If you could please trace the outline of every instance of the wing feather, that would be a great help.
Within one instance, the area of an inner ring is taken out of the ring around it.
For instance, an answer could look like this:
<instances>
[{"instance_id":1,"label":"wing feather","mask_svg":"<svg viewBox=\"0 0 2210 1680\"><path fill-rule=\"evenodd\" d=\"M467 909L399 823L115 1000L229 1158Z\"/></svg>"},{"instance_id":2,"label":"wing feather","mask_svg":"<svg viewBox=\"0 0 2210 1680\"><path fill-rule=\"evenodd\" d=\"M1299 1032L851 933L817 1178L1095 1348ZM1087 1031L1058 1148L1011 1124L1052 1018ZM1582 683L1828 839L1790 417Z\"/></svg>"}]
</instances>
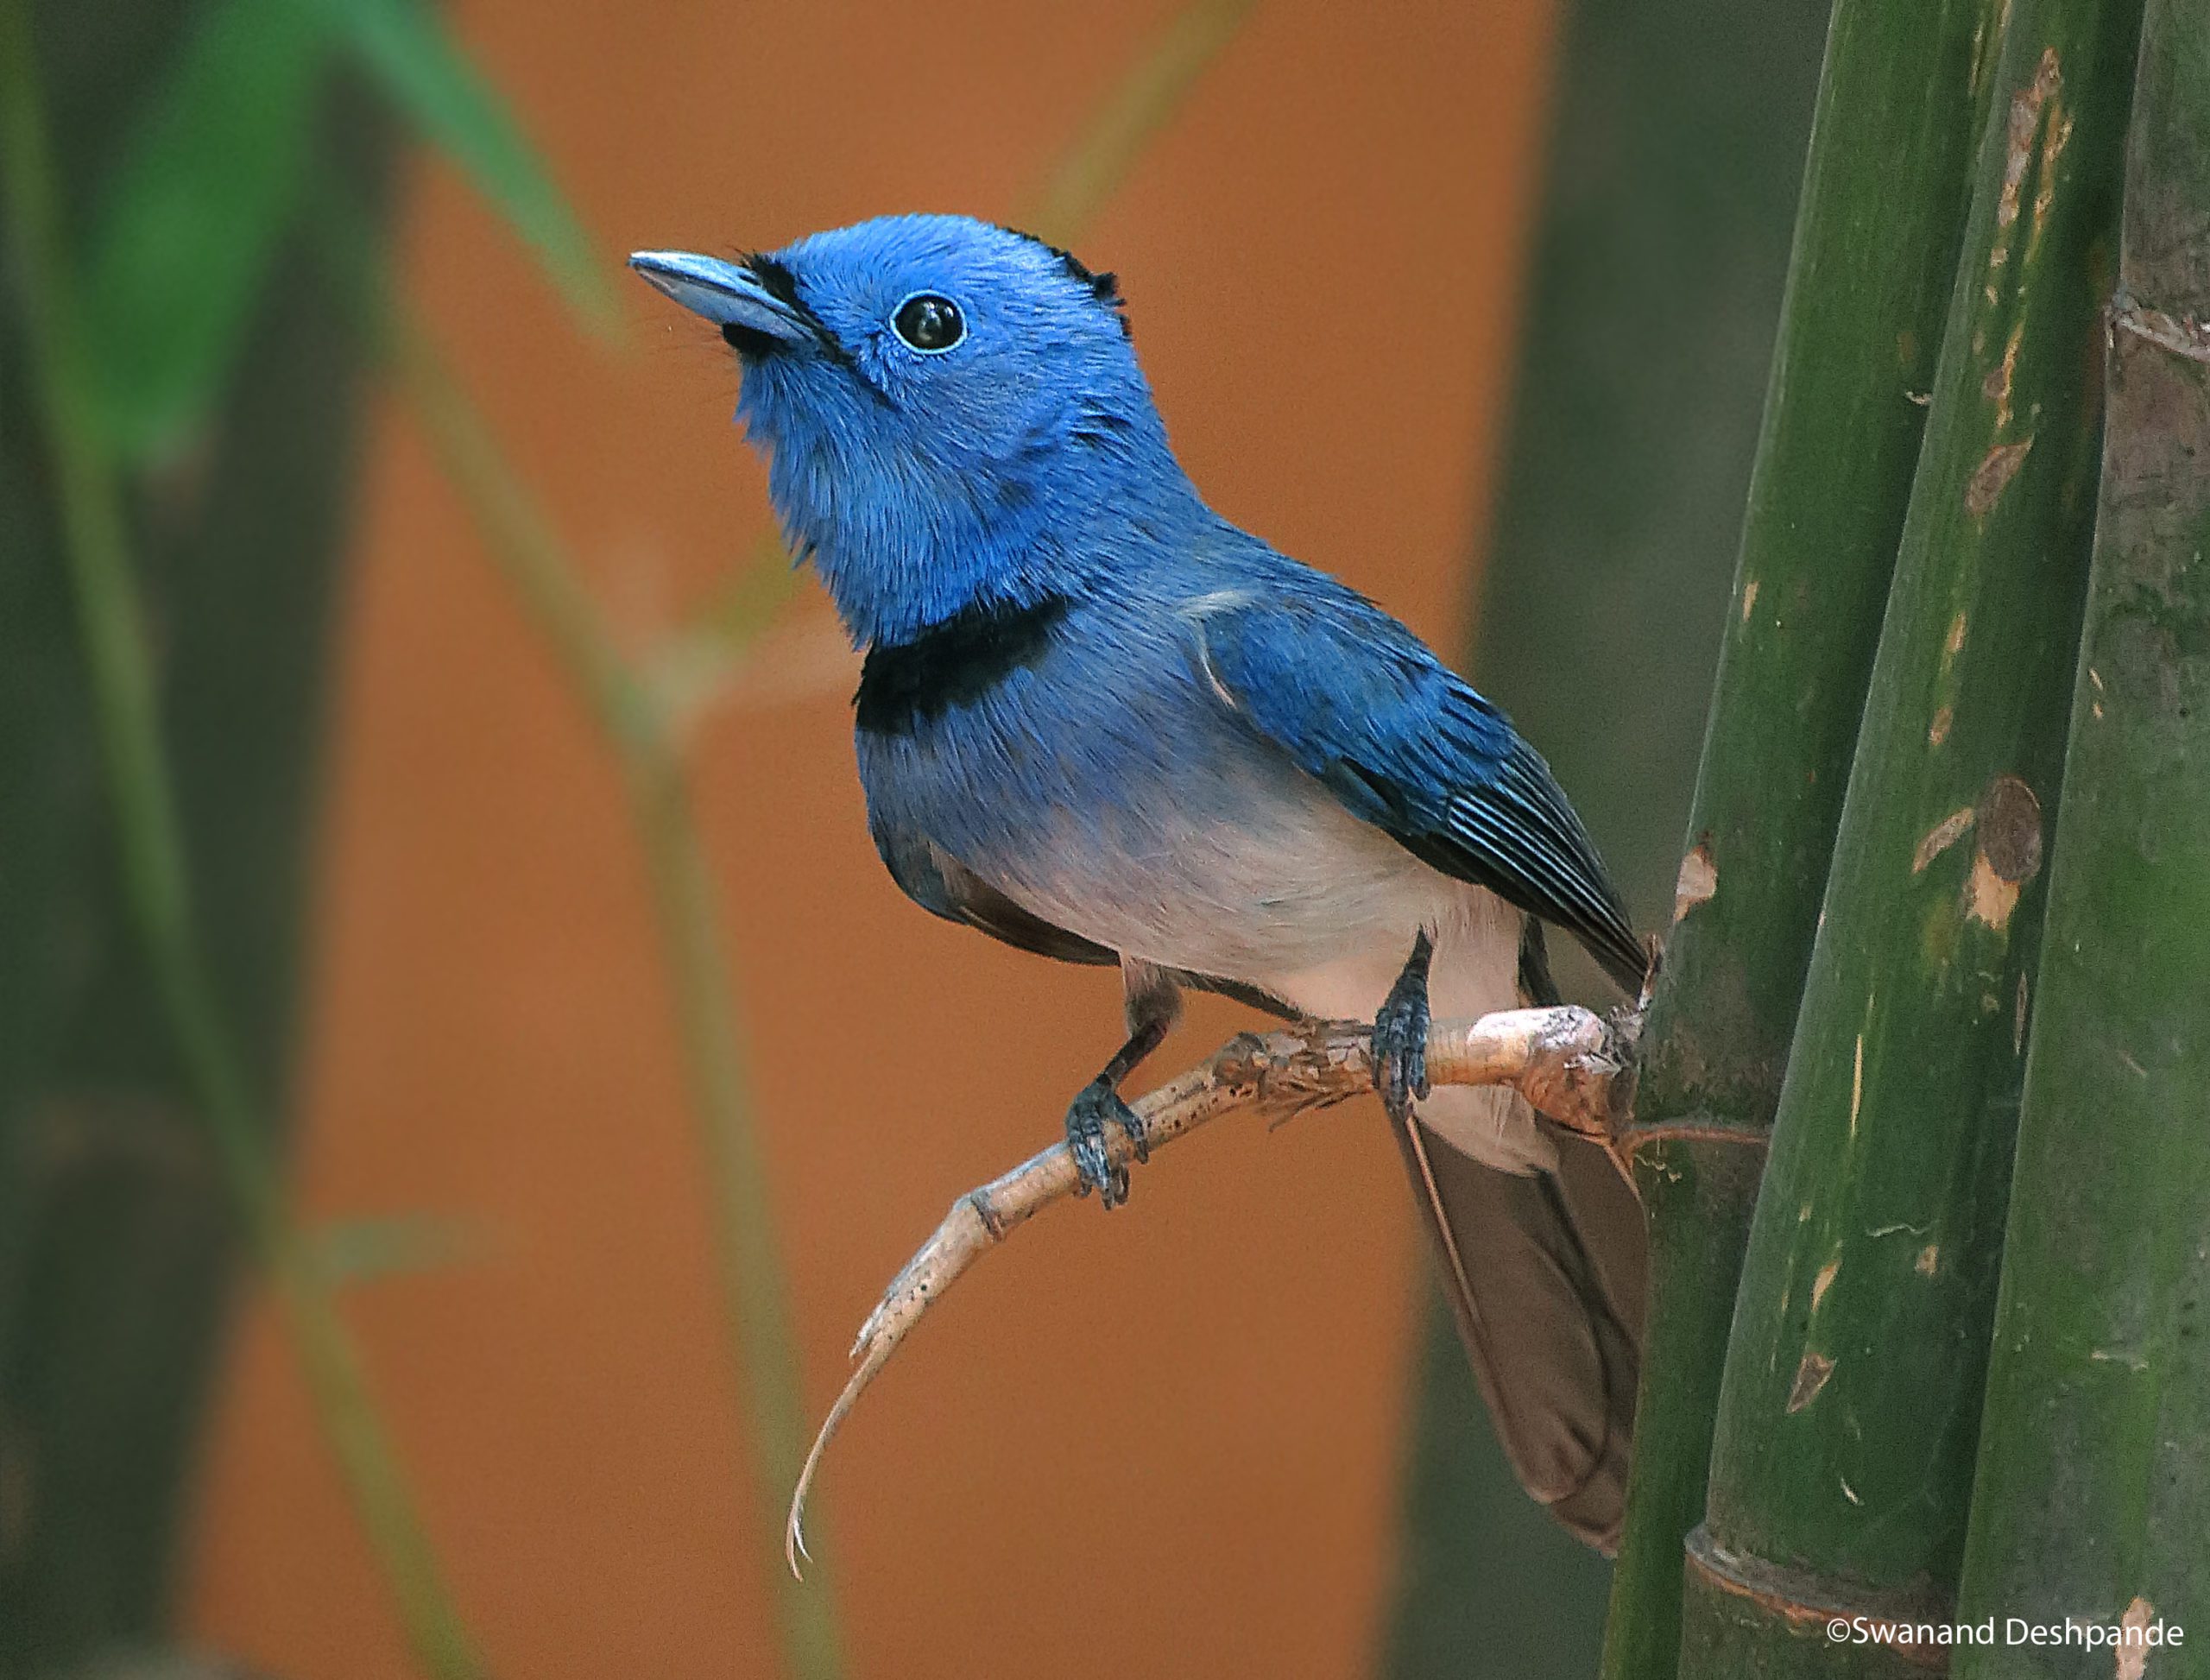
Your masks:
<instances>
[{"instance_id":1,"label":"wing feather","mask_svg":"<svg viewBox=\"0 0 2210 1680\"><path fill-rule=\"evenodd\" d=\"M1270 600L1245 591L1204 597L1190 610L1200 673L1222 700L1363 819L1383 830L1434 868L1491 889L1509 902L1572 933L1626 990L1640 988L1647 958L1596 849L1541 756L1512 729L1505 716L1438 661L1406 628L1348 590Z\"/></svg>"},{"instance_id":2,"label":"wing feather","mask_svg":"<svg viewBox=\"0 0 2210 1680\"><path fill-rule=\"evenodd\" d=\"M870 824L878 851L894 881L914 901L941 918L969 925L1016 948L1069 963L1109 966L1120 963L1119 953L1058 926L1027 910L927 840Z\"/></svg>"}]
</instances>

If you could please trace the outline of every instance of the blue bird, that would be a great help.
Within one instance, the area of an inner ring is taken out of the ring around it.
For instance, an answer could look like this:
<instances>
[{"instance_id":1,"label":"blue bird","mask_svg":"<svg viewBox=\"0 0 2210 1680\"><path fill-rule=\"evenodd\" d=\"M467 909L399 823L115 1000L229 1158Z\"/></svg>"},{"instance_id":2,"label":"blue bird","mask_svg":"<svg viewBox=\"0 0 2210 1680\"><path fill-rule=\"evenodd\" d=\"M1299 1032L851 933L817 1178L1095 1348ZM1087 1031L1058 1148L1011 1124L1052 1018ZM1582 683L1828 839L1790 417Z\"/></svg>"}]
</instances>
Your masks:
<instances>
[{"instance_id":1,"label":"blue bird","mask_svg":"<svg viewBox=\"0 0 2210 1680\"><path fill-rule=\"evenodd\" d=\"M1138 361L1114 278L1032 237L959 216L881 218L739 260L651 251L630 258L644 279L718 328L742 366L738 417L769 462L771 497L793 553L815 567L864 661L856 703L857 758L874 842L896 884L925 909L1043 957L1121 969L1127 1038L1070 1103L1065 1127L1084 1184L1114 1207L1129 1188L1104 1141L1119 1127L1141 1161L1143 1134L1119 1086L1165 1039L1186 988L1221 992L1286 1017L1373 1020L1376 1072L1483 1393L1522 1482L1578 1536L1608 1550L1620 1529L1639 1357L1641 1217L1604 1153L1566 1138L1510 1090L1429 1087L1424 1058L1431 1010L1460 1018L1554 999L1543 924L1567 930L1629 992L1643 982L1647 958L1592 843L1542 759L1499 711L1373 602L1214 514L1179 465Z\"/></svg>"}]
</instances>

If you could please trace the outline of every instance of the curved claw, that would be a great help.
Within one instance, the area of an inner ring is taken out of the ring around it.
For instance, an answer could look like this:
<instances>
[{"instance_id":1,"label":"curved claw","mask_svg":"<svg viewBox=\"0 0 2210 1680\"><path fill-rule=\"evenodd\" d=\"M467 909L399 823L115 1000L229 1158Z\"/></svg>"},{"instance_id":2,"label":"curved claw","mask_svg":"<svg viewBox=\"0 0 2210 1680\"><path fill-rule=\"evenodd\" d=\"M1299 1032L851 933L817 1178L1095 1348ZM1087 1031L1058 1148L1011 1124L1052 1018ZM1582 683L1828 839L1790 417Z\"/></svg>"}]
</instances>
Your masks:
<instances>
[{"instance_id":1,"label":"curved claw","mask_svg":"<svg viewBox=\"0 0 2210 1680\"><path fill-rule=\"evenodd\" d=\"M1148 1159L1148 1146L1140 1119L1109 1085L1094 1082L1077 1095L1066 1115L1066 1134L1080 1180L1079 1194L1087 1195L1093 1188L1102 1192L1104 1207L1109 1209L1126 1203L1129 1195L1129 1175L1126 1165L1114 1164L1105 1142L1107 1123L1118 1126L1129 1142L1133 1157L1140 1163Z\"/></svg>"},{"instance_id":2,"label":"curved claw","mask_svg":"<svg viewBox=\"0 0 2210 1680\"><path fill-rule=\"evenodd\" d=\"M1431 1021L1427 988L1428 961L1432 945L1423 932L1405 969L1376 1015L1370 1041L1375 1088L1389 1115L1401 1126L1410 1116L1412 1102L1430 1096L1431 1088L1427 1071L1427 1047Z\"/></svg>"}]
</instances>

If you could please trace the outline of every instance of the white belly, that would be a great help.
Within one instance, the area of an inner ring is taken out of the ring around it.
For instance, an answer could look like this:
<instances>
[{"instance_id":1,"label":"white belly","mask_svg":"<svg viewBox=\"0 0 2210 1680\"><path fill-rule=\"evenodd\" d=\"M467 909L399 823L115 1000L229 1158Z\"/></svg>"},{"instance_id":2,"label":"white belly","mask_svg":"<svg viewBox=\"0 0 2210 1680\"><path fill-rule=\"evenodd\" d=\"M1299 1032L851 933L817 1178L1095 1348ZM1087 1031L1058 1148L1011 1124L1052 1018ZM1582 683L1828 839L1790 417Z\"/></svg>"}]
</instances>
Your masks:
<instances>
[{"instance_id":1,"label":"white belly","mask_svg":"<svg viewBox=\"0 0 2210 1680\"><path fill-rule=\"evenodd\" d=\"M1141 962L1249 982L1313 1018L1371 1020L1395 982L1422 927L1436 940L1429 995L1434 1020L1467 1019L1515 1007L1522 913L1484 889L1442 875L1314 787L1316 798L1276 812L1282 820L1229 831L1180 827L1152 812L1140 845L1112 848L1108 867L1085 866L1086 848L1071 849L1057 869L1029 868L1011 888L1022 903L1054 923ZM1527 1104L1512 1092L1441 1087L1418 1107L1421 1119L1455 1146L1489 1165L1517 1173L1555 1167L1555 1153Z\"/></svg>"},{"instance_id":2,"label":"white belly","mask_svg":"<svg viewBox=\"0 0 2210 1680\"><path fill-rule=\"evenodd\" d=\"M1456 891L1456 900L1442 918L1426 922L1436 939L1429 991L1431 1018L1436 1020L1472 1019L1519 1007L1518 959L1522 914L1487 891L1436 875ZM1512 1091L1490 1088L1440 1086L1416 1105L1419 1120L1460 1150L1488 1165L1515 1173L1556 1170L1554 1144L1538 1127L1531 1106ZM1311 1016L1370 1021L1396 981L1412 944L1409 935L1393 945L1346 950L1333 960L1265 985L1268 991Z\"/></svg>"}]
</instances>

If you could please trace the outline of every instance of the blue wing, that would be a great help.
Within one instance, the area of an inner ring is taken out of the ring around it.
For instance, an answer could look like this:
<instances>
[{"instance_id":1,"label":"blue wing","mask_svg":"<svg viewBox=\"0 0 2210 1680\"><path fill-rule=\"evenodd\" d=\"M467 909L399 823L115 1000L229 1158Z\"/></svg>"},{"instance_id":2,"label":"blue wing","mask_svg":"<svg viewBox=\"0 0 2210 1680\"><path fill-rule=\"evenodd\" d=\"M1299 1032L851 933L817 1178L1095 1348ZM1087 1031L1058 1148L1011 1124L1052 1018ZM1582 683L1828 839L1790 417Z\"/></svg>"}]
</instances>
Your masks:
<instances>
[{"instance_id":1,"label":"blue wing","mask_svg":"<svg viewBox=\"0 0 2210 1680\"><path fill-rule=\"evenodd\" d=\"M1571 932L1627 992L1640 988L1648 961L1594 846L1544 761L1496 709L1442 664L1411 632L1360 596L1317 577L1295 591L1230 591L1202 598L1190 608L1203 674L1222 699L1362 819L1382 830L1435 869L1490 889L1516 906Z\"/></svg>"}]
</instances>

